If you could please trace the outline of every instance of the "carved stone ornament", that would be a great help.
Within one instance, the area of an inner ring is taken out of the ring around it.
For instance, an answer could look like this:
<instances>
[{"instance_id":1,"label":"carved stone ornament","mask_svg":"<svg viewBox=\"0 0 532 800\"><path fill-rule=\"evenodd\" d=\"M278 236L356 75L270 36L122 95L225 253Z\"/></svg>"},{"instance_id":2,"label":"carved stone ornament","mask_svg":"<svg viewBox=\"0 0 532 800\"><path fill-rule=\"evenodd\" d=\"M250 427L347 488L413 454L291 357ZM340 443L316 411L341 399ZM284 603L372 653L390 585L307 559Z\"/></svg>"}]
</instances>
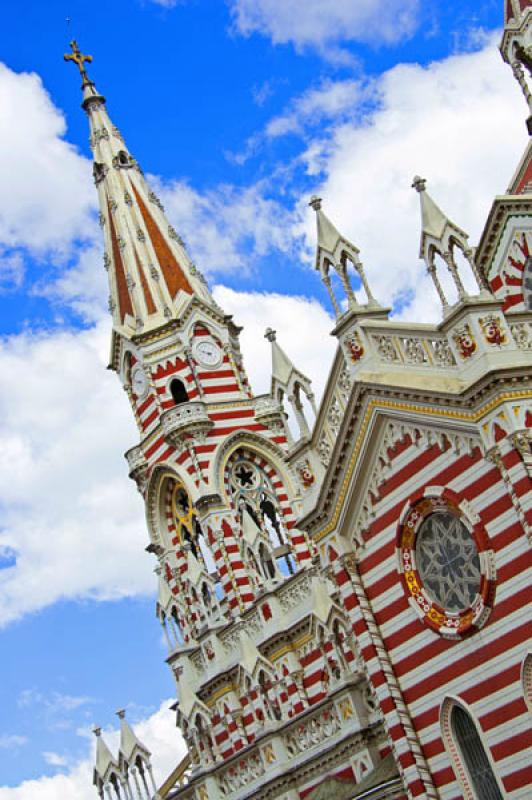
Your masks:
<instances>
[{"instance_id":1,"label":"carved stone ornament","mask_svg":"<svg viewBox=\"0 0 532 800\"><path fill-rule=\"evenodd\" d=\"M360 361L363 357L365 353L365 349L362 343L359 333L356 331L346 338L345 344L348 356L353 363Z\"/></svg>"},{"instance_id":2,"label":"carved stone ornament","mask_svg":"<svg viewBox=\"0 0 532 800\"><path fill-rule=\"evenodd\" d=\"M155 205L163 212L164 212L164 207L162 203L156 194L152 191L150 191L148 195L148 197L149 201Z\"/></svg>"},{"instance_id":3,"label":"carved stone ornament","mask_svg":"<svg viewBox=\"0 0 532 800\"><path fill-rule=\"evenodd\" d=\"M325 434L323 434L318 445L318 451L320 458L321 463L326 467L329 465L332 449L332 447Z\"/></svg>"},{"instance_id":4,"label":"carved stone ornament","mask_svg":"<svg viewBox=\"0 0 532 800\"><path fill-rule=\"evenodd\" d=\"M456 363L454 356L447 340L448 339L442 339L434 341L433 345L434 359L436 364L441 367L447 367L454 366Z\"/></svg>"},{"instance_id":5,"label":"carved stone ornament","mask_svg":"<svg viewBox=\"0 0 532 800\"><path fill-rule=\"evenodd\" d=\"M519 349L528 350L532 350L532 323L524 322L522 323L517 323L510 326L511 332Z\"/></svg>"},{"instance_id":6,"label":"carved stone ornament","mask_svg":"<svg viewBox=\"0 0 532 800\"><path fill-rule=\"evenodd\" d=\"M373 337L376 344L379 355L387 362L394 362L400 360L395 346L391 337L382 335L377 336Z\"/></svg>"},{"instance_id":7,"label":"carved stone ornament","mask_svg":"<svg viewBox=\"0 0 532 800\"><path fill-rule=\"evenodd\" d=\"M297 462L296 467L299 478L305 489L310 489L315 482L315 476L309 463L308 460Z\"/></svg>"},{"instance_id":8,"label":"carved stone ornament","mask_svg":"<svg viewBox=\"0 0 532 800\"><path fill-rule=\"evenodd\" d=\"M495 315L489 315L479 319L486 342L491 345L501 346L507 343L507 338L505 333L501 326L501 321L499 317Z\"/></svg>"},{"instance_id":9,"label":"carved stone ornament","mask_svg":"<svg viewBox=\"0 0 532 800\"><path fill-rule=\"evenodd\" d=\"M469 324L465 323L462 327L456 329L453 335L454 341L458 349L461 358L465 360L473 356L477 349L477 345Z\"/></svg>"},{"instance_id":10,"label":"carved stone ornament","mask_svg":"<svg viewBox=\"0 0 532 800\"><path fill-rule=\"evenodd\" d=\"M340 730L341 724L338 713L335 707L331 705L327 708L322 710L317 714L305 720L298 724L286 734L284 738L287 751L290 757L295 757L300 754L304 753L328 740Z\"/></svg>"},{"instance_id":11,"label":"carved stone ornament","mask_svg":"<svg viewBox=\"0 0 532 800\"><path fill-rule=\"evenodd\" d=\"M327 414L327 418L333 434L336 434L339 430L342 419L342 414L337 398L334 398L331 404Z\"/></svg>"}]
</instances>

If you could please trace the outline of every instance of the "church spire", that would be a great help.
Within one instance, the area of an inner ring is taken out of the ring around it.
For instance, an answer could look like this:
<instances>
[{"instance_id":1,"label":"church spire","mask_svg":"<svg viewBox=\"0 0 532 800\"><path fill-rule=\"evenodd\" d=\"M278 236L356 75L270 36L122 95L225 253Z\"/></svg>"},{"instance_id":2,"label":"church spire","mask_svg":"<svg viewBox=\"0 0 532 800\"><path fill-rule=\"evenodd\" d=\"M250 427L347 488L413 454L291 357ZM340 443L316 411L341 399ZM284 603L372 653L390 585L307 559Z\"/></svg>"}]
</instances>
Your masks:
<instances>
[{"instance_id":1,"label":"church spire","mask_svg":"<svg viewBox=\"0 0 532 800\"><path fill-rule=\"evenodd\" d=\"M317 237L316 268L319 272L327 289L337 316L341 316L342 310L333 291L330 273L331 269L339 276L346 295L349 308L360 308L349 279L348 268L349 262L357 273L365 291L369 307L377 308L378 304L371 292L359 254L359 249L340 233L323 211L321 198L313 196L308 204L316 211Z\"/></svg>"},{"instance_id":2,"label":"church spire","mask_svg":"<svg viewBox=\"0 0 532 800\"><path fill-rule=\"evenodd\" d=\"M427 181L419 176L414 176L412 187L419 193L420 199L422 230L420 244L420 258L424 260L428 271L434 283L442 304L444 313L448 311L449 305L438 277L436 267L435 258L438 254L447 266L457 290L459 300L465 299L467 295L454 254L455 248L460 249L471 267L480 292L486 288L482 277L475 263L473 250L469 244L468 234L449 219L434 201L426 190Z\"/></svg>"},{"instance_id":3,"label":"church spire","mask_svg":"<svg viewBox=\"0 0 532 800\"><path fill-rule=\"evenodd\" d=\"M189 258L183 241L169 223L160 200L149 188L138 164L129 151L119 131L112 123L108 115L104 98L88 75L85 66L93 58L80 52L77 44L74 40L71 44L72 54L65 54L65 60L73 61L79 68L82 79L83 107L89 118L90 140L94 160L93 173L100 204L100 223L103 229L105 242L104 265L108 271L110 291L109 305L115 329L127 336L145 332L160 327L177 315L193 295L212 305L213 301L203 278Z\"/></svg>"}]
</instances>

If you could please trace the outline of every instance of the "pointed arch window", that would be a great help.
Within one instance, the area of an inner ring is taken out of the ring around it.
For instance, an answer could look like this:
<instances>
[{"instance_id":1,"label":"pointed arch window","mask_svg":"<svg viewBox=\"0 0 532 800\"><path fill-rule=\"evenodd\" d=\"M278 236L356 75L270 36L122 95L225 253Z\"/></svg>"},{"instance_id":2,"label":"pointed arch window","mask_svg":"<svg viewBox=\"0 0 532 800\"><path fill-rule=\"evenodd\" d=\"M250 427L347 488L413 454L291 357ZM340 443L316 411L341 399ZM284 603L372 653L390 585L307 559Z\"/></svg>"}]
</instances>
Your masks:
<instances>
[{"instance_id":1,"label":"pointed arch window","mask_svg":"<svg viewBox=\"0 0 532 800\"><path fill-rule=\"evenodd\" d=\"M459 702L446 698L442 707L442 720L443 736L446 747L452 759L456 773L463 787L465 800L504 800L490 757L476 724L471 715Z\"/></svg>"},{"instance_id":2,"label":"pointed arch window","mask_svg":"<svg viewBox=\"0 0 532 800\"><path fill-rule=\"evenodd\" d=\"M176 378L171 381L169 388L175 405L180 405L189 401L189 397L183 382Z\"/></svg>"},{"instance_id":3,"label":"pointed arch window","mask_svg":"<svg viewBox=\"0 0 532 800\"><path fill-rule=\"evenodd\" d=\"M260 561L264 566L273 555L273 565L274 573L278 569L282 575L288 576L296 572L296 564L285 519L287 509L282 507L277 490L280 486L279 494L284 494L285 490L275 472L264 462L256 458L252 452L240 451L229 461L226 477L226 484L234 506L241 513L245 508L258 527L269 540L270 548L264 547L263 551L259 550Z\"/></svg>"}]
</instances>

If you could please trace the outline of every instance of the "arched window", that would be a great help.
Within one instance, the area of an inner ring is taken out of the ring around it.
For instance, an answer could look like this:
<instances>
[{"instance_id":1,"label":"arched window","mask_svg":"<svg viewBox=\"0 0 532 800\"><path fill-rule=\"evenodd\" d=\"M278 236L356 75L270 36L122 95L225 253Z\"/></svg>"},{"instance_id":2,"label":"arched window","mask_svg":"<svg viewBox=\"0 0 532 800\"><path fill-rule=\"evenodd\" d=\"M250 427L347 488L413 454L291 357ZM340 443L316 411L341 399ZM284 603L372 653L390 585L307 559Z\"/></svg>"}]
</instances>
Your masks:
<instances>
[{"instance_id":1,"label":"arched window","mask_svg":"<svg viewBox=\"0 0 532 800\"><path fill-rule=\"evenodd\" d=\"M459 703L447 697L442 706L441 719L444 742L453 762L453 766L462 786L466 800L503 800L503 796L487 751L474 721L466 709Z\"/></svg>"},{"instance_id":2,"label":"arched window","mask_svg":"<svg viewBox=\"0 0 532 800\"><path fill-rule=\"evenodd\" d=\"M292 515L286 503L282 504L280 497L286 499L286 492L280 479L270 465L250 451L237 451L228 463L226 473L226 485L234 507L240 511L245 508L263 534L268 537L276 564L281 574L288 576L296 572L296 564L290 541L286 519Z\"/></svg>"},{"instance_id":3,"label":"arched window","mask_svg":"<svg viewBox=\"0 0 532 800\"><path fill-rule=\"evenodd\" d=\"M184 385L182 381L176 378L171 381L170 386L170 391L175 404L175 405L179 405L188 402L188 394Z\"/></svg>"}]
</instances>

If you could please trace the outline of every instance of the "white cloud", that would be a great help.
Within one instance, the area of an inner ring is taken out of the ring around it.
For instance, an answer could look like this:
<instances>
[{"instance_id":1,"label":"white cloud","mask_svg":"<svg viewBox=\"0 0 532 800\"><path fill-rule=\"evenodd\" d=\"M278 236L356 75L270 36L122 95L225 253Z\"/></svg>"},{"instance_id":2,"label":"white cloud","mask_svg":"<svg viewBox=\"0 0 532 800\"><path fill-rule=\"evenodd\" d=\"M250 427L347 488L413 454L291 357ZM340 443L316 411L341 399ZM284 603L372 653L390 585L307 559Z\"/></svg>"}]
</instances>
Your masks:
<instances>
[{"instance_id":1,"label":"white cloud","mask_svg":"<svg viewBox=\"0 0 532 800\"><path fill-rule=\"evenodd\" d=\"M128 402L116 376L106 370L110 323L102 322L88 331L14 335L0 343L0 372L4 384L0 400L0 438L3 444L3 458L0 463L0 507L2 511L0 546L16 552L16 564L0 569L0 625L64 598L112 599L155 591L151 559L143 550L148 541L142 500L128 477L123 452L138 443L138 434ZM266 392L270 373L270 355L262 334L268 325L278 326L281 343L301 367L319 376L324 353L331 352L327 332L332 323L318 303L274 295L244 295L219 287L215 294L226 310L234 312L237 321L246 324L244 355L254 382ZM87 700L57 694L40 699L56 706Z\"/></svg>"},{"instance_id":2,"label":"white cloud","mask_svg":"<svg viewBox=\"0 0 532 800\"><path fill-rule=\"evenodd\" d=\"M94 737L90 736L86 757L65 771L52 776L45 776L32 780L25 781L16 787L0 787L0 800L34 800L35 796L42 800L56 800L61 797L70 800L93 800L96 795L92 782L92 772L94 761ZM136 734L154 755L153 762L155 779L158 786L166 779L185 754L186 749L180 733L175 726L175 714L168 709L172 701L166 699L157 712L134 726ZM59 768L64 767L68 764L68 758L52 752L46 752L42 754L48 763ZM114 730L104 732L104 737L113 751L117 751L119 739L118 732Z\"/></svg>"},{"instance_id":3,"label":"white cloud","mask_svg":"<svg viewBox=\"0 0 532 800\"><path fill-rule=\"evenodd\" d=\"M268 293L238 292L219 285L214 291L215 298L225 311L234 315L235 322L243 326L241 338L245 366L252 386L256 394L270 392L271 374L271 345L264 337L265 328L270 327L277 331L277 341L298 369L313 380L315 393L319 395L323 390L328 370L334 355L336 340L329 335L335 322L316 299Z\"/></svg>"},{"instance_id":4,"label":"white cloud","mask_svg":"<svg viewBox=\"0 0 532 800\"><path fill-rule=\"evenodd\" d=\"M214 189L200 194L185 182L176 181L164 185L152 178L151 183L157 183L168 215L187 243L190 253L197 261L199 267L208 273L221 275L238 270L250 271L258 259L276 250L288 254L295 249L294 233L284 221L289 214L279 203L266 197L267 184L258 183L242 189L228 185L219 185Z\"/></svg>"},{"instance_id":5,"label":"white cloud","mask_svg":"<svg viewBox=\"0 0 532 800\"><path fill-rule=\"evenodd\" d=\"M2 512L0 544L13 549L17 555L16 564L0 570L0 623L5 622L66 597L114 598L149 591L153 586L149 559L143 551L147 541L142 504L133 484L128 481L123 452L138 442L138 434L128 402L115 375L105 370L109 343L109 325L103 323L88 331L16 336L0 342L0 367L3 389L0 399L0 434L4 456L0 465L0 505Z\"/></svg>"},{"instance_id":6,"label":"white cloud","mask_svg":"<svg viewBox=\"0 0 532 800\"><path fill-rule=\"evenodd\" d=\"M314 177L316 190L324 199L324 209L340 230L359 247L375 294L383 303L407 305L403 315L416 321L439 318L436 294L418 258L420 229L419 198L410 187L414 174L420 174L427 178L429 191L449 217L470 233L472 245L477 242L494 195L505 191L527 142L523 100L509 70L504 66L492 41L480 52L454 56L425 68L418 65L399 65L382 76L376 85L378 106L361 121L349 121L329 126L326 135L312 137L300 161L309 177ZM301 199L300 211L305 222L295 227L294 236L306 232L308 251L313 251L316 239L314 213L306 209L307 197ZM443 281L449 282L441 269Z\"/></svg>"},{"instance_id":7,"label":"white cloud","mask_svg":"<svg viewBox=\"0 0 532 800\"><path fill-rule=\"evenodd\" d=\"M59 767L64 767L67 765L68 761L67 757L66 757L54 752L44 751L42 755L46 763L52 766Z\"/></svg>"},{"instance_id":8,"label":"white cloud","mask_svg":"<svg viewBox=\"0 0 532 800\"><path fill-rule=\"evenodd\" d=\"M24 690L20 694L17 701L18 706L22 708L27 707L34 708L41 707L51 714L70 712L87 705L93 702L92 698L85 696L74 696L55 691L45 695L41 692L33 688Z\"/></svg>"},{"instance_id":9,"label":"white cloud","mask_svg":"<svg viewBox=\"0 0 532 800\"><path fill-rule=\"evenodd\" d=\"M90 162L78 154L75 148L64 139L66 125L62 113L55 107L37 74L16 73L0 63L0 105L2 112L0 119L0 242L9 247L26 247L38 255L50 250L64 256L69 254L73 240L95 235L93 214L96 204L96 197L92 183Z\"/></svg>"},{"instance_id":10,"label":"white cloud","mask_svg":"<svg viewBox=\"0 0 532 800\"><path fill-rule=\"evenodd\" d=\"M316 47L327 57L339 58L338 44L350 41L360 41L369 42L377 46L382 43L391 44L411 35L416 27L420 5L418 0L328 0L305 0L304 4L297 0L232 0L231 9L235 27L241 34L248 36L255 32L271 38L274 44L292 43L298 49L310 46Z\"/></svg>"}]
</instances>

